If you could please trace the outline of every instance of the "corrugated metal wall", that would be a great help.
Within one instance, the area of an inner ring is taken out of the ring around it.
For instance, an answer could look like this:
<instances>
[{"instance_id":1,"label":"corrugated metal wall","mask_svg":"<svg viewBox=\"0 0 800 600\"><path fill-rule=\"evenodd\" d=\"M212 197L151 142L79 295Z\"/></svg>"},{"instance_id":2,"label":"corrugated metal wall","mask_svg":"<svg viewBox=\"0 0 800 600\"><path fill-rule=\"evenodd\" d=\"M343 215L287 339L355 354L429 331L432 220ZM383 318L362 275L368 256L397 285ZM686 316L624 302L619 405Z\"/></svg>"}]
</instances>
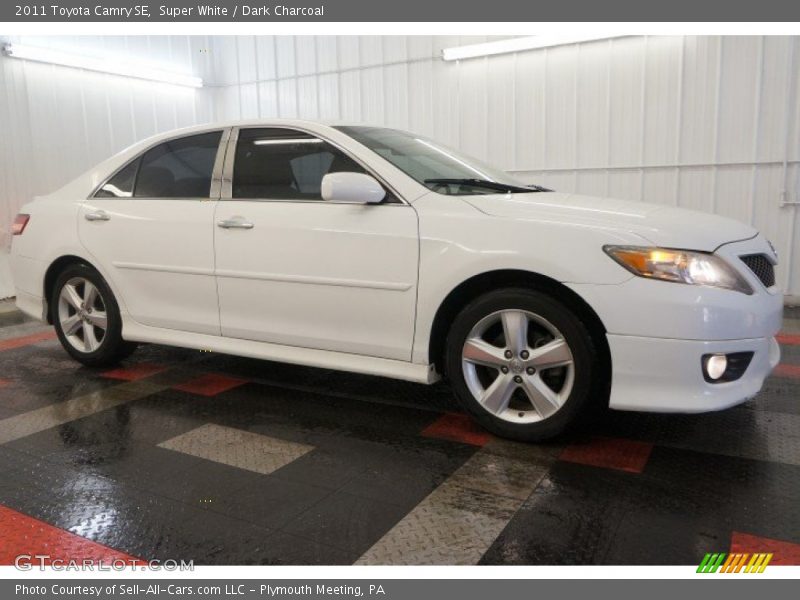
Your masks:
<instances>
[{"instance_id":1,"label":"corrugated metal wall","mask_svg":"<svg viewBox=\"0 0 800 600\"><path fill-rule=\"evenodd\" d=\"M0 129L11 125L13 146L0 149L0 193L18 200L52 187L116 149L155 131L213 118L282 117L337 119L395 126L426 134L554 189L664 203L715 212L754 224L773 240L781 255L780 282L789 293L800 295L800 226L797 207L780 207L781 199L800 202L800 37L632 37L449 63L439 58L441 48L488 40L474 37L388 36L337 37L333 36L242 37L202 38L119 38L72 40L76 45L99 44L114 50L182 61L207 80L209 87L200 91L165 92L163 87L106 76L68 73L58 68L1 60L0 82L11 102L0 96ZM4 224L16 209L2 203Z\"/></svg>"},{"instance_id":2,"label":"corrugated metal wall","mask_svg":"<svg viewBox=\"0 0 800 600\"><path fill-rule=\"evenodd\" d=\"M295 117L354 120L405 128L436 138L518 174L524 179L558 189L675 205L719 213L756 225L773 239L783 258L779 278L786 291L800 295L800 260L791 260L800 249L797 208L780 206L782 192L787 191L786 200L800 201L800 79L800 38L754 37L633 37L447 63L438 58L442 47L485 41L479 38L401 37L245 37L216 39L217 117Z\"/></svg>"}]
</instances>

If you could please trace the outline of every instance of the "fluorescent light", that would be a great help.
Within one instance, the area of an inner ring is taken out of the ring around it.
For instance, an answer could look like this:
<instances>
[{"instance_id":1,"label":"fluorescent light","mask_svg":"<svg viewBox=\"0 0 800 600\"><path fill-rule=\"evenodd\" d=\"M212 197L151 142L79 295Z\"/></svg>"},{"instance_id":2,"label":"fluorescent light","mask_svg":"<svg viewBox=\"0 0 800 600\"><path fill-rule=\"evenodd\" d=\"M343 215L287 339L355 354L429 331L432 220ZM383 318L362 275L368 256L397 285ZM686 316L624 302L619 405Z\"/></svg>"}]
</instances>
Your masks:
<instances>
[{"instance_id":1,"label":"fluorescent light","mask_svg":"<svg viewBox=\"0 0 800 600\"><path fill-rule=\"evenodd\" d=\"M14 44L7 44L3 46L3 53L9 57L110 74L146 80L198 88L204 84L201 78L153 68L149 65L125 62L117 59L101 58L70 54L50 49Z\"/></svg>"},{"instance_id":2,"label":"fluorescent light","mask_svg":"<svg viewBox=\"0 0 800 600\"><path fill-rule=\"evenodd\" d=\"M311 144L322 143L323 140L316 138L276 138L272 139L260 139L253 141L254 145L275 145L298 144Z\"/></svg>"},{"instance_id":3,"label":"fluorescent light","mask_svg":"<svg viewBox=\"0 0 800 600\"><path fill-rule=\"evenodd\" d=\"M600 40L619 36L593 36L561 35L554 34L536 36L522 37L470 45L448 48L442 50L442 56L445 61L457 60L536 49L555 46Z\"/></svg>"}]
</instances>

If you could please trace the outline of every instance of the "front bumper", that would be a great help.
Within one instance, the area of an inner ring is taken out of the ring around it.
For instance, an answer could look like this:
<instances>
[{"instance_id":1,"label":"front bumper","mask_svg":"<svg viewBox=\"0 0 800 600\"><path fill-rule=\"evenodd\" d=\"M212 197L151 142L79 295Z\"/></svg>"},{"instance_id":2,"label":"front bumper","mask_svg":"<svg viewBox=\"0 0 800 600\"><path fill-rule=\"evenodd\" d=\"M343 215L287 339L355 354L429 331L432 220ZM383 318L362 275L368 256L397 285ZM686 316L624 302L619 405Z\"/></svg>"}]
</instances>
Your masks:
<instances>
[{"instance_id":1,"label":"front bumper","mask_svg":"<svg viewBox=\"0 0 800 600\"><path fill-rule=\"evenodd\" d=\"M780 349L774 337L782 325L783 297L776 285L766 289L739 257L751 254L771 255L772 250L762 235L750 239L726 244L716 251L752 285L752 295L715 288L657 281L636 277L617 285L569 284L597 313L606 328L612 364L611 408L628 410L670 412L698 412L722 409L739 403L757 394L764 380L780 359ZM703 378L702 357L707 354L728 354L753 351L753 358L742 376L733 382L709 383Z\"/></svg>"},{"instance_id":2,"label":"front bumper","mask_svg":"<svg viewBox=\"0 0 800 600\"><path fill-rule=\"evenodd\" d=\"M738 404L756 395L761 388L766 377L779 362L781 349L774 337L720 341L701 341L638 337L621 335L608 335L613 367L610 407L614 409L642 411L691 413L719 410ZM753 358L741 378L727 383L707 383L702 372L702 356L707 354L753 352Z\"/></svg>"}]
</instances>

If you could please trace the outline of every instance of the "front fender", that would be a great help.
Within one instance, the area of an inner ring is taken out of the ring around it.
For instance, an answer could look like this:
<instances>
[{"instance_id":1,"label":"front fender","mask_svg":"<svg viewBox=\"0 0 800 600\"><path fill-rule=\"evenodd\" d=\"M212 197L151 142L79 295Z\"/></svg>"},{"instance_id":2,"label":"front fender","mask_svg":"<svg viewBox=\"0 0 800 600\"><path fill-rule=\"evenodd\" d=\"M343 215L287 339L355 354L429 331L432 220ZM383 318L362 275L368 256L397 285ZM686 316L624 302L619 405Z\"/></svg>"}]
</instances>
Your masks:
<instances>
[{"instance_id":1,"label":"front fender","mask_svg":"<svg viewBox=\"0 0 800 600\"><path fill-rule=\"evenodd\" d=\"M486 215L458 198L437 195L422 198L415 203L420 219L420 258L417 320L412 360L416 362L429 362L428 352L431 332L438 309L451 292L464 282L476 276L495 271L516 270L543 276L561 283L589 283L597 285L617 285L631 279L632 275L609 258L602 250L604 244L647 244L646 240L631 232L574 225L562 222L544 223Z\"/></svg>"}]
</instances>

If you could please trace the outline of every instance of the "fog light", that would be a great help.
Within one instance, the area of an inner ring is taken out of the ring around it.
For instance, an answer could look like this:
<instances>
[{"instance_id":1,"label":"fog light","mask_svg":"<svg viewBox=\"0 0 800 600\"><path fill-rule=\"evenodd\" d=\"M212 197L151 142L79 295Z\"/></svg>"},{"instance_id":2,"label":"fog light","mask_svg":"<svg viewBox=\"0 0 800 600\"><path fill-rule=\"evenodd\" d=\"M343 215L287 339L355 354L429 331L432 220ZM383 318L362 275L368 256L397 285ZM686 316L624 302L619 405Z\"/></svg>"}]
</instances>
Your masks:
<instances>
[{"instance_id":1,"label":"fog light","mask_svg":"<svg viewBox=\"0 0 800 600\"><path fill-rule=\"evenodd\" d=\"M721 378L726 371L728 362L727 357L723 354L717 354L709 357L705 366L708 377L712 380L717 380Z\"/></svg>"},{"instance_id":2,"label":"fog light","mask_svg":"<svg viewBox=\"0 0 800 600\"><path fill-rule=\"evenodd\" d=\"M741 378L744 374L752 360L754 352L737 352L725 354L707 354L702 356L701 365L703 377L706 382L713 384L720 384L735 381Z\"/></svg>"}]
</instances>

